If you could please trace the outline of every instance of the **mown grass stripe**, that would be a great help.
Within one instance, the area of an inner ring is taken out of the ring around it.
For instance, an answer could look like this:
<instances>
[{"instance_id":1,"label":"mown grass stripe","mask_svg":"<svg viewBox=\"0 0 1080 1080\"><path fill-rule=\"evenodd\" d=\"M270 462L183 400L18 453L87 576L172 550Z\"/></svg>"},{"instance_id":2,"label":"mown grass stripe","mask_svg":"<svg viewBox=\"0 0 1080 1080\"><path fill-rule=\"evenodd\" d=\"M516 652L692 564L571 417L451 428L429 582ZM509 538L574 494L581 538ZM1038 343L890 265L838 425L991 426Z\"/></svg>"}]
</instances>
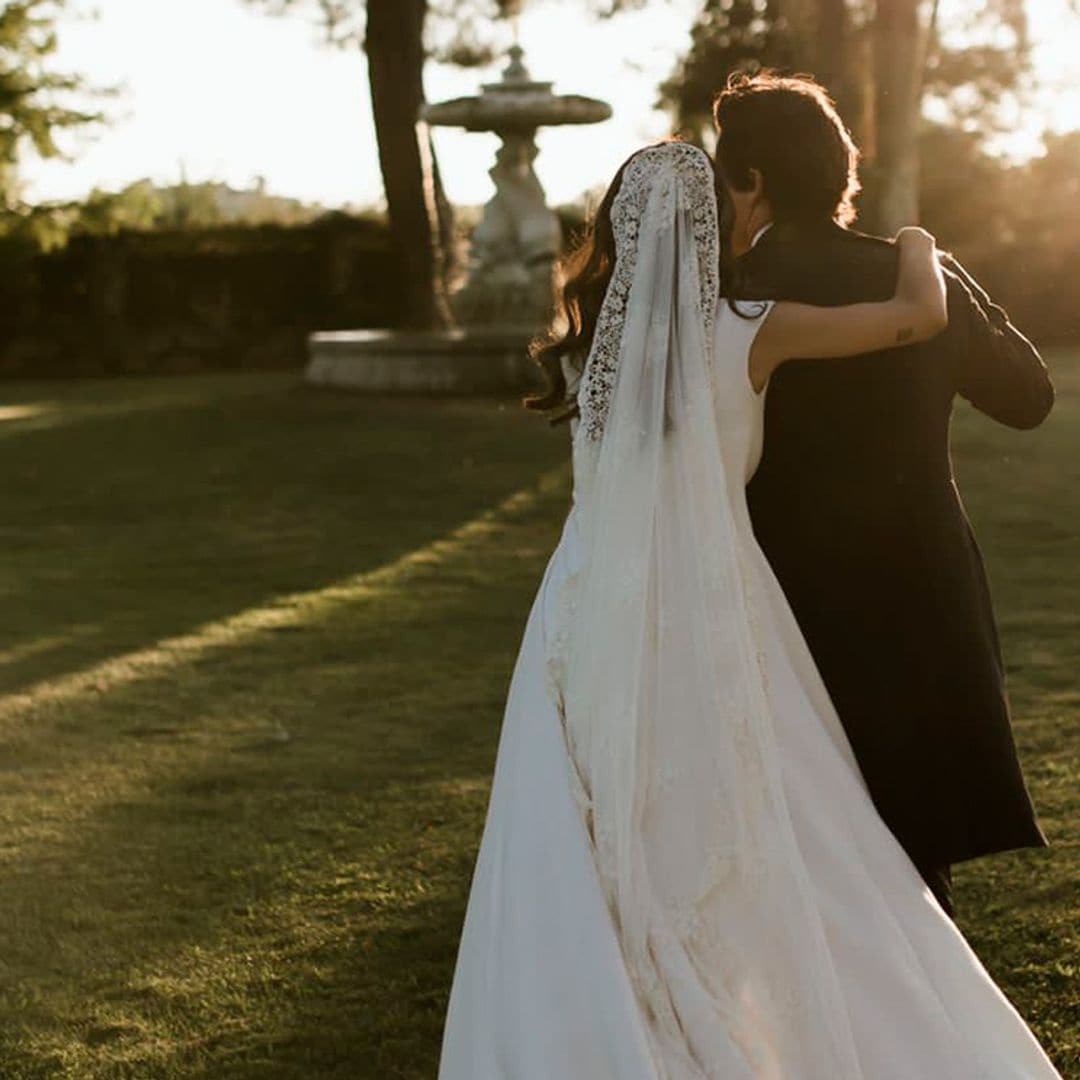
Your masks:
<instances>
[{"instance_id":1,"label":"mown grass stripe","mask_svg":"<svg viewBox=\"0 0 1080 1080\"><path fill-rule=\"evenodd\" d=\"M565 468L545 472L534 484L513 493L499 505L478 515L446 536L374 570L362 572L319 589L285 595L264 606L249 609L148 647L106 660L90 668L36 684L27 689L0 697L0 722L11 721L43 706L60 706L87 693L103 694L137 680L160 675L170 668L198 660L219 649L239 647L264 634L301 625L326 616L339 607L363 601L382 591L404 587L417 572L453 558L467 545L483 542L501 523L534 507L540 495L558 485L565 476Z\"/></svg>"}]
</instances>

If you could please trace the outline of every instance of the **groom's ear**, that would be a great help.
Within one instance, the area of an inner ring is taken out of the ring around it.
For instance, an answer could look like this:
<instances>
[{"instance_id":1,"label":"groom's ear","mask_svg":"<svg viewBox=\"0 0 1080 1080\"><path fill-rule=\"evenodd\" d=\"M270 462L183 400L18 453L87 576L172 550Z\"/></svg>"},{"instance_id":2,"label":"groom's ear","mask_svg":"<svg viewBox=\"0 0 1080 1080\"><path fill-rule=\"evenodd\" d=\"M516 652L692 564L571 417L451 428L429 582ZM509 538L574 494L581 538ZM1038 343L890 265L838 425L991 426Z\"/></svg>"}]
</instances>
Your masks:
<instances>
[{"instance_id":1,"label":"groom's ear","mask_svg":"<svg viewBox=\"0 0 1080 1080\"><path fill-rule=\"evenodd\" d=\"M751 182L750 191L756 196L764 196L765 188L763 176L759 169L751 167L748 171L749 178Z\"/></svg>"}]
</instances>

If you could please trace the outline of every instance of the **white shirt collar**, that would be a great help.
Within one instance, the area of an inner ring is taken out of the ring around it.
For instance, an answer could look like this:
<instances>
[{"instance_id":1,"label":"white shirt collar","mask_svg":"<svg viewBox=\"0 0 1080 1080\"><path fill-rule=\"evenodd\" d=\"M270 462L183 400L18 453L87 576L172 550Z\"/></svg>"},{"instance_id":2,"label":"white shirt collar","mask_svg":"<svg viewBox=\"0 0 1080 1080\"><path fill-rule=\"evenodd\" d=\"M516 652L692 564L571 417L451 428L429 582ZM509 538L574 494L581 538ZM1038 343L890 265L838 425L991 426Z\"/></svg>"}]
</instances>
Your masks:
<instances>
[{"instance_id":1,"label":"white shirt collar","mask_svg":"<svg viewBox=\"0 0 1080 1080\"><path fill-rule=\"evenodd\" d=\"M750 245L751 249L755 247L760 240L773 226L774 222L770 221L757 230L752 239Z\"/></svg>"}]
</instances>

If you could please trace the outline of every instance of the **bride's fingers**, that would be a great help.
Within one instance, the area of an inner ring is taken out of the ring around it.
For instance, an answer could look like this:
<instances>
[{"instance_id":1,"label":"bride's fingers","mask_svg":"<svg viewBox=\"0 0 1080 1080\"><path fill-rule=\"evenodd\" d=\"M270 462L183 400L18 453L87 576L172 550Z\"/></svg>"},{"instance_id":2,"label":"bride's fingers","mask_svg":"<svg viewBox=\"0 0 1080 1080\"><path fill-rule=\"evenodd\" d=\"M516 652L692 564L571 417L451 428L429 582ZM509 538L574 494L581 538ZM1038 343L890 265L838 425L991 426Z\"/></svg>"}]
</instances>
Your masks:
<instances>
[{"instance_id":1,"label":"bride's fingers","mask_svg":"<svg viewBox=\"0 0 1080 1080\"><path fill-rule=\"evenodd\" d=\"M905 245L932 247L936 246L936 240L934 236L923 228L916 226L909 226L900 229L897 233L895 239L898 244Z\"/></svg>"}]
</instances>

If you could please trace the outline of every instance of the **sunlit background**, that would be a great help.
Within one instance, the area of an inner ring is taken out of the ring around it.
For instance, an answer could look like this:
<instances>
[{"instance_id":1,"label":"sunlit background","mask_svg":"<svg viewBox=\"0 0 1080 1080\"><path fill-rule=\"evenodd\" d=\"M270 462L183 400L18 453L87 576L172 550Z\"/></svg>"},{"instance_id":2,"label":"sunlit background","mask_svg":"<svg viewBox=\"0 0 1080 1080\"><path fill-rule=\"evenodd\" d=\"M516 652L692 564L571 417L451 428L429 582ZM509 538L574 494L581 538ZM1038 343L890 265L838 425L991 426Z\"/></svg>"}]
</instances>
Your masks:
<instances>
[{"instance_id":1,"label":"sunlit background","mask_svg":"<svg viewBox=\"0 0 1080 1080\"><path fill-rule=\"evenodd\" d=\"M92 84L119 87L122 95L109 106L115 121L94 139L79 138L74 162L27 160L30 197L40 199L77 199L95 187L113 190L145 176L160 184L220 180L244 189L262 178L271 192L329 206L380 204L382 196L363 54L358 48L331 49L318 23L300 18L274 19L238 0L79 0L61 19L56 68L84 73ZM688 47L690 26L702 0L671 0L600 21L569 2L529 4L521 17L520 37L535 77L554 80L558 91L593 94L614 104L613 121L597 127L540 132L537 170L553 202L567 202L604 180L634 147L671 129L671 119L656 107L658 86ZM1028 10L1033 46L1033 88L1017 117L1015 130L994 142L1001 151L1019 159L1040 153L1043 132L1080 128L1080 28L1067 0L1030 0ZM492 137L441 131L436 139L445 159L444 178L449 197L461 203L481 203L493 190L486 176L497 141ZM429 101L469 94L499 72L430 64L425 79ZM964 0L944 0L942 13L972 7ZM509 44L510 30L499 31Z\"/></svg>"}]
</instances>

